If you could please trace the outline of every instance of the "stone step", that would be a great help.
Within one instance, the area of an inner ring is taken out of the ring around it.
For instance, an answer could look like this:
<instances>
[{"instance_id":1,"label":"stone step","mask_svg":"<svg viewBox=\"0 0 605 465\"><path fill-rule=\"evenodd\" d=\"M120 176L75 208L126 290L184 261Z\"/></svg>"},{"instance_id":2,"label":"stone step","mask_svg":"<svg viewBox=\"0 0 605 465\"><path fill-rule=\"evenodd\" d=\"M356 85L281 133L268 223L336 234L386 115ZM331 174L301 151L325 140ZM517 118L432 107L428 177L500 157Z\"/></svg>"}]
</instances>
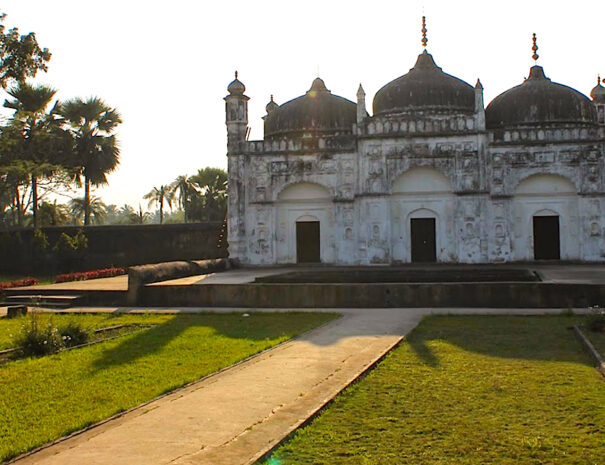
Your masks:
<instances>
[{"instance_id":1,"label":"stone step","mask_svg":"<svg viewBox=\"0 0 605 465\"><path fill-rule=\"evenodd\" d=\"M45 307L52 308L69 308L80 302L82 299L82 295L39 295L28 294L24 295L10 295L6 296L4 304L5 306L12 305L24 305Z\"/></svg>"}]
</instances>

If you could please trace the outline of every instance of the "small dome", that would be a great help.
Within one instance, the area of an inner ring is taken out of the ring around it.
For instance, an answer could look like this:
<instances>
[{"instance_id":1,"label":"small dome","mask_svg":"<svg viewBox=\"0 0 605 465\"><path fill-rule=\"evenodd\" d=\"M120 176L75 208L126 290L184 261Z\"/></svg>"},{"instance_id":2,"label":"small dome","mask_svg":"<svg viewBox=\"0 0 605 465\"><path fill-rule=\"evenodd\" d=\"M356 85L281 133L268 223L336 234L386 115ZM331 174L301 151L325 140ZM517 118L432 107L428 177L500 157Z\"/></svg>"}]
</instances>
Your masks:
<instances>
[{"instance_id":1,"label":"small dome","mask_svg":"<svg viewBox=\"0 0 605 465\"><path fill-rule=\"evenodd\" d=\"M298 97L275 108L265 117L264 128L265 137L285 135L301 135L305 133L325 134L352 133L352 128L356 120L356 104L342 97L334 95L327 89L322 79L316 78L305 95Z\"/></svg>"},{"instance_id":2,"label":"small dome","mask_svg":"<svg viewBox=\"0 0 605 465\"><path fill-rule=\"evenodd\" d=\"M605 87L601 85L601 79L599 75L597 82L597 84L591 91L590 96L596 104L597 103L605 103Z\"/></svg>"},{"instance_id":3,"label":"small dome","mask_svg":"<svg viewBox=\"0 0 605 465\"><path fill-rule=\"evenodd\" d=\"M545 76L543 68L536 65L531 68L529 77L521 84L497 96L486 108L486 126L490 129L548 123L597 123L597 117L595 108L588 98L579 92L567 86L553 82Z\"/></svg>"},{"instance_id":4,"label":"small dome","mask_svg":"<svg viewBox=\"0 0 605 465\"><path fill-rule=\"evenodd\" d=\"M387 84L376 93L373 103L374 115L421 111L426 112L456 111L474 113L474 88L467 83L442 71L435 63L432 56L425 50L418 58L416 63L409 73L398 78Z\"/></svg>"},{"instance_id":5,"label":"small dome","mask_svg":"<svg viewBox=\"0 0 605 465\"><path fill-rule=\"evenodd\" d=\"M243 94L245 91L245 86L238 78L238 73L236 70L235 75L235 79L229 84L227 89L230 94Z\"/></svg>"},{"instance_id":6,"label":"small dome","mask_svg":"<svg viewBox=\"0 0 605 465\"><path fill-rule=\"evenodd\" d=\"M270 100L270 101L266 106L265 108L267 113L268 114L275 110L275 109L279 108L279 105L274 102L273 95L271 95Z\"/></svg>"}]
</instances>

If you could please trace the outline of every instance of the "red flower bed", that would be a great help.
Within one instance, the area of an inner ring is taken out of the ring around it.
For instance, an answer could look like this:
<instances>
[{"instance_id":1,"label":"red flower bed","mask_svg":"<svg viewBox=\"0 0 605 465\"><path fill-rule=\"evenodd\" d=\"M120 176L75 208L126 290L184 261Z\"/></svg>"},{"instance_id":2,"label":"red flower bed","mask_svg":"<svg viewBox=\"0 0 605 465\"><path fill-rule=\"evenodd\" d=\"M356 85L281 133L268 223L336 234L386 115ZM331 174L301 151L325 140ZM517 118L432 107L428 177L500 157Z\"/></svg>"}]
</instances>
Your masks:
<instances>
[{"instance_id":1,"label":"red flower bed","mask_svg":"<svg viewBox=\"0 0 605 465\"><path fill-rule=\"evenodd\" d=\"M92 271L63 274L56 276L55 283L61 283L66 282L79 281L102 278L112 277L126 274L127 270L124 268L105 268L107 269L94 270Z\"/></svg>"},{"instance_id":2,"label":"red flower bed","mask_svg":"<svg viewBox=\"0 0 605 465\"><path fill-rule=\"evenodd\" d=\"M17 287L22 287L34 285L38 284L39 282L38 280L34 278L29 277L20 280L16 280L9 282L0 282L0 289L7 289Z\"/></svg>"}]
</instances>

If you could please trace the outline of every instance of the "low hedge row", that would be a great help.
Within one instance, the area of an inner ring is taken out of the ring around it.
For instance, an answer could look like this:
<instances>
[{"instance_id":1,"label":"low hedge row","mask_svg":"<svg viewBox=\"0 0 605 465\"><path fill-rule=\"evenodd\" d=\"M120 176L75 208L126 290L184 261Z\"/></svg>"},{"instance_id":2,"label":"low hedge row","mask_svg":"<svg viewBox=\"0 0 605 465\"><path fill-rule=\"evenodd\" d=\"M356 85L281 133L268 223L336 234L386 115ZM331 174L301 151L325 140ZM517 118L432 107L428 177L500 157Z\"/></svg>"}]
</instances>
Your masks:
<instances>
[{"instance_id":1,"label":"low hedge row","mask_svg":"<svg viewBox=\"0 0 605 465\"><path fill-rule=\"evenodd\" d=\"M128 269L122 268L112 267L114 268L108 268L83 272L70 273L66 274L61 274L55 277L55 283L61 283L66 282L79 281L102 278L112 277L126 274Z\"/></svg>"},{"instance_id":2,"label":"low hedge row","mask_svg":"<svg viewBox=\"0 0 605 465\"><path fill-rule=\"evenodd\" d=\"M34 285L38 284L40 282L36 278L28 277L23 279L10 281L11 282L0 282L0 289L7 289L17 287L22 287Z\"/></svg>"}]
</instances>

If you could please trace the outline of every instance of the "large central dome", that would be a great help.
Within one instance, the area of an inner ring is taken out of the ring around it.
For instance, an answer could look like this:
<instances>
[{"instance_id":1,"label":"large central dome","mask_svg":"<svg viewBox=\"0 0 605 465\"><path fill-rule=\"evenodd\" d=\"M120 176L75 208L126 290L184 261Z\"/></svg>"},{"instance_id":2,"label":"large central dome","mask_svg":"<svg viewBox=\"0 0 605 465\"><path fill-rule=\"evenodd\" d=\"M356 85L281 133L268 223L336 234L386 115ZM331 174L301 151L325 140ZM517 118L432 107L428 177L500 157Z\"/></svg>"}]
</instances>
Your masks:
<instances>
[{"instance_id":1,"label":"large central dome","mask_svg":"<svg viewBox=\"0 0 605 465\"><path fill-rule=\"evenodd\" d=\"M276 108L272 108L269 114L265 117L264 132L266 138L286 135L291 136L307 134L322 135L350 134L356 121L356 104L342 97L334 95L327 89L323 80L317 77L313 82L309 91L304 95L287 102Z\"/></svg>"},{"instance_id":2,"label":"large central dome","mask_svg":"<svg viewBox=\"0 0 605 465\"><path fill-rule=\"evenodd\" d=\"M399 113L432 112L455 112L474 113L474 89L467 83L442 71L435 63L432 56L425 50L418 58L416 64L408 73L394 80L383 87L375 94L373 105L374 116L381 115Z\"/></svg>"}]
</instances>

